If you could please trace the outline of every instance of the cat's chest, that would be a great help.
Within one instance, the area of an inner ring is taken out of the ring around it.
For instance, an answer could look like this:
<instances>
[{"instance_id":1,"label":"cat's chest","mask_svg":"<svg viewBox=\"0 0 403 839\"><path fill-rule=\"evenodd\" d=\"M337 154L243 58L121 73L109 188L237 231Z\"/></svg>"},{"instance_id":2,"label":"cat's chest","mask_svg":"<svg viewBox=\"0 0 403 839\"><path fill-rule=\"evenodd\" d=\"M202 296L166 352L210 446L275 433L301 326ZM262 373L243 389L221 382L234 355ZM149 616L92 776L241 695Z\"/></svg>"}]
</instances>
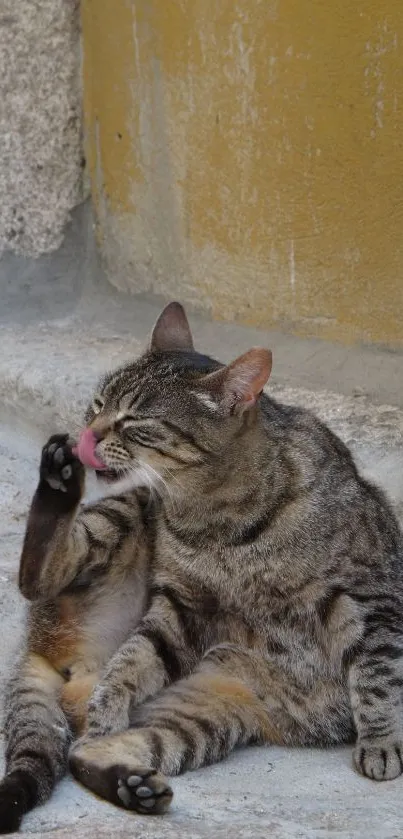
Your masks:
<instances>
[{"instance_id":1,"label":"cat's chest","mask_svg":"<svg viewBox=\"0 0 403 839\"><path fill-rule=\"evenodd\" d=\"M180 538L162 525L158 531L155 545L156 573L165 580L171 575L173 579L180 579L190 590L207 589L215 595L222 607L249 615L254 611L261 610L267 615L271 608L278 609L278 600L282 601L286 596L286 590L282 590L283 573L277 562L275 557L268 557L267 550L259 550L253 545L227 548L218 542L205 544L201 541L197 544Z\"/></svg>"}]
</instances>

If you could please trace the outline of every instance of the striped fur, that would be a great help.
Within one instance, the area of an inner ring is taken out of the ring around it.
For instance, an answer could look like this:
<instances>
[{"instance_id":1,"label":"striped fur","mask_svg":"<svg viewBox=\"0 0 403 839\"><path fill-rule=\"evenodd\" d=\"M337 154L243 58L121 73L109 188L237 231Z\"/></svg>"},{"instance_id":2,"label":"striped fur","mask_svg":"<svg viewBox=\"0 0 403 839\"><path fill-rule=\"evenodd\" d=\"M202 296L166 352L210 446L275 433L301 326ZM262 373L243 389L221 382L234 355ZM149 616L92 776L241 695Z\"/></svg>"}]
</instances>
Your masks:
<instances>
[{"instance_id":1,"label":"striped fur","mask_svg":"<svg viewBox=\"0 0 403 839\"><path fill-rule=\"evenodd\" d=\"M98 438L96 454L121 481L141 482L146 475L158 500L155 504L153 567L149 606L136 631L110 661L90 700L87 735L71 749L71 767L76 776L94 791L125 807L146 812L136 784L147 788L147 813L166 808L170 792L160 773L173 774L220 759L237 745L252 742L328 745L355 740L354 763L359 772L378 780L396 777L402 772L403 600L402 535L384 494L360 477L348 449L320 422L303 409L280 405L260 393L270 373L271 359L266 350L251 350L227 367L194 351L185 313L176 303L166 308L154 329L150 350L140 359L105 378L86 419ZM123 707L132 727L125 732L116 711ZM163 801L147 780L156 771Z\"/></svg>"},{"instance_id":2,"label":"striped fur","mask_svg":"<svg viewBox=\"0 0 403 839\"><path fill-rule=\"evenodd\" d=\"M84 470L72 454L67 434L51 438L42 453L40 481L32 503L20 565L20 589L31 602L28 617L27 642L14 676L7 689L4 728L6 743L6 776L0 787L0 834L17 830L24 814L34 806L45 801L67 768L68 749L73 737L85 729L88 700L105 664L133 630L145 608L147 568L149 563L143 523L144 511L136 494L106 499L86 507L78 507L84 487Z\"/></svg>"},{"instance_id":3,"label":"striped fur","mask_svg":"<svg viewBox=\"0 0 403 839\"><path fill-rule=\"evenodd\" d=\"M94 792L116 804L141 813L164 813L173 794L165 777L219 760L237 746L255 743L326 746L354 740L353 762L359 772L378 781L393 778L402 773L403 603L402 535L384 494L361 478L348 450L323 424L303 409L280 405L261 393L270 372L271 358L266 350L252 350L226 367L194 350L186 317L179 304L171 304L157 322L149 350L137 361L105 377L86 417L97 441L95 454L106 466L116 494L149 483L153 503L145 531L150 552L147 606L136 627L101 666L101 676L89 699L85 732L70 748L70 765L74 775ZM42 546L34 563L36 573L21 578L37 593L47 587L53 572ZM70 534L59 509L60 551ZM69 585L61 566L58 579Z\"/></svg>"}]
</instances>

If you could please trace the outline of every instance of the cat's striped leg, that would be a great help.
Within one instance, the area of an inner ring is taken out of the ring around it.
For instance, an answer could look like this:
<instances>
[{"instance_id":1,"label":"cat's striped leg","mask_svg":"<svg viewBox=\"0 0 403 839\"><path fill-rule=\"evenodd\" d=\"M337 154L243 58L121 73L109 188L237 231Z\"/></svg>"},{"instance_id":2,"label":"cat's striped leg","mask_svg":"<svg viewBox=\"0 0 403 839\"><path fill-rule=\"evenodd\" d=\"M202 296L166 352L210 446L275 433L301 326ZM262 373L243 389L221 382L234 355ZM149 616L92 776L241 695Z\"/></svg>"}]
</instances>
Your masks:
<instances>
[{"instance_id":1,"label":"cat's striped leg","mask_svg":"<svg viewBox=\"0 0 403 839\"><path fill-rule=\"evenodd\" d=\"M17 831L24 814L48 798L57 782L65 773L67 766L67 757L71 736L66 718L59 704L58 697L64 682L59 673L42 657L31 654L25 658L9 686L6 694L4 731L6 743L6 774L0 785L0 834Z\"/></svg>"},{"instance_id":2,"label":"cat's striped leg","mask_svg":"<svg viewBox=\"0 0 403 839\"><path fill-rule=\"evenodd\" d=\"M156 592L147 612L131 636L113 655L91 697L88 708L88 737L98 737L125 731L129 725L131 708L140 705L157 694L165 687L188 675L195 667L202 654L194 649L197 642L197 634L194 630L194 619L190 610L185 608L176 594L165 590Z\"/></svg>"},{"instance_id":3,"label":"cat's striped leg","mask_svg":"<svg viewBox=\"0 0 403 839\"><path fill-rule=\"evenodd\" d=\"M124 546L125 540L130 543L134 534L141 540L143 527L140 503L134 493L114 498L106 498L79 509L79 505L84 489L84 468L72 451L72 444L67 435L53 435L42 450L39 482L31 504L20 564L19 581L20 590L27 599L34 601L54 598L74 581L90 580L93 573L107 573L116 555Z\"/></svg>"},{"instance_id":4,"label":"cat's striped leg","mask_svg":"<svg viewBox=\"0 0 403 839\"><path fill-rule=\"evenodd\" d=\"M367 617L367 627L366 634L350 666L349 675L350 696L357 736L357 741L353 756L354 765L360 773L374 780L388 780L398 777L403 771L403 709L402 705L403 685L403 634L401 623L400 605L398 603L392 626L385 625L385 612L381 609Z\"/></svg>"},{"instance_id":5,"label":"cat's striped leg","mask_svg":"<svg viewBox=\"0 0 403 839\"><path fill-rule=\"evenodd\" d=\"M50 598L56 596L74 577L82 554L72 535L76 512L84 490L85 475L83 466L73 454L68 435L53 435L42 450L39 472L39 482L31 504L20 562L19 577L19 586L22 593L29 600Z\"/></svg>"},{"instance_id":6,"label":"cat's striped leg","mask_svg":"<svg viewBox=\"0 0 403 839\"><path fill-rule=\"evenodd\" d=\"M250 673L251 680L241 678L248 668L246 651L240 651L239 661L236 647L222 646L206 655L197 672L163 691L161 695L137 709L133 722L136 727L117 735L84 741L71 748L70 765L74 776L97 794L119 806L142 813L163 813L168 807L173 794L163 775L176 775L184 771L221 760L237 746L253 742L282 742L281 733L271 724L263 702L252 687L255 676Z\"/></svg>"}]
</instances>

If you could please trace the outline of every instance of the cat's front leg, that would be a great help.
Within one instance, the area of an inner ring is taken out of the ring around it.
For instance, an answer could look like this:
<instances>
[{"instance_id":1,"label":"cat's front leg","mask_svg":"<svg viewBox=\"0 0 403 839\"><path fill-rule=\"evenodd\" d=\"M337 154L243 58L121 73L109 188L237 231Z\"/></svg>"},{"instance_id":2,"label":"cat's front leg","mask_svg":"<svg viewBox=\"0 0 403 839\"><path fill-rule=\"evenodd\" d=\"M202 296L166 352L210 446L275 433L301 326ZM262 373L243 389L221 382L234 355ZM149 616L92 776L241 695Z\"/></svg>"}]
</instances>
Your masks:
<instances>
[{"instance_id":1,"label":"cat's front leg","mask_svg":"<svg viewBox=\"0 0 403 839\"><path fill-rule=\"evenodd\" d=\"M162 688L189 674L197 663L201 656L192 642L192 634L189 630L189 614L184 621L179 598L158 594L151 603L149 610L129 640L115 653L106 669L100 682L93 691L88 708L88 736L93 737L124 731L129 727L131 710L157 694Z\"/></svg>"},{"instance_id":2,"label":"cat's front leg","mask_svg":"<svg viewBox=\"0 0 403 839\"><path fill-rule=\"evenodd\" d=\"M85 474L83 466L73 453L72 444L68 434L59 434L51 436L42 450L39 472L39 482L31 504L20 562L19 579L19 587L24 596L29 600L48 599L57 595L74 577L81 554L72 540L72 533L77 510L84 491Z\"/></svg>"},{"instance_id":3,"label":"cat's front leg","mask_svg":"<svg viewBox=\"0 0 403 839\"><path fill-rule=\"evenodd\" d=\"M399 776L403 771L403 714L402 701L403 679L403 629L400 625L403 617L396 612L396 623L388 627L383 624L384 616L381 612L367 617L367 633L360 648L350 666L349 675L349 683L352 708L357 734L357 740L353 755L354 766L362 774L376 781L390 780ZM399 603L397 607L401 612Z\"/></svg>"}]
</instances>

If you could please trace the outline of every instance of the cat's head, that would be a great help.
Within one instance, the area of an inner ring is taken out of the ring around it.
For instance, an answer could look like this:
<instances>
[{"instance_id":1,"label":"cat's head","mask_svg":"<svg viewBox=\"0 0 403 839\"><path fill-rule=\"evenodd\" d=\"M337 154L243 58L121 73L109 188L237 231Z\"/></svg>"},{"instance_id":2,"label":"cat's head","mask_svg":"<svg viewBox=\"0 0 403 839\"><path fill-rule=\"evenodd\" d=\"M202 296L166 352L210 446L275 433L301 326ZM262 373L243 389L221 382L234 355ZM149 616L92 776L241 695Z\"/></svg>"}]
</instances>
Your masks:
<instances>
[{"instance_id":1,"label":"cat's head","mask_svg":"<svg viewBox=\"0 0 403 839\"><path fill-rule=\"evenodd\" d=\"M96 469L99 477L113 484L117 493L141 485L150 485L159 490L170 484L181 483L180 474L195 468L215 469L225 451L254 422L259 397L271 371L271 352L265 349L253 348L227 366L195 351L189 325L182 305L172 302L164 309L154 328L149 349L137 360L104 377L86 414L87 427L82 433L78 447L78 455L84 463Z\"/></svg>"}]
</instances>

